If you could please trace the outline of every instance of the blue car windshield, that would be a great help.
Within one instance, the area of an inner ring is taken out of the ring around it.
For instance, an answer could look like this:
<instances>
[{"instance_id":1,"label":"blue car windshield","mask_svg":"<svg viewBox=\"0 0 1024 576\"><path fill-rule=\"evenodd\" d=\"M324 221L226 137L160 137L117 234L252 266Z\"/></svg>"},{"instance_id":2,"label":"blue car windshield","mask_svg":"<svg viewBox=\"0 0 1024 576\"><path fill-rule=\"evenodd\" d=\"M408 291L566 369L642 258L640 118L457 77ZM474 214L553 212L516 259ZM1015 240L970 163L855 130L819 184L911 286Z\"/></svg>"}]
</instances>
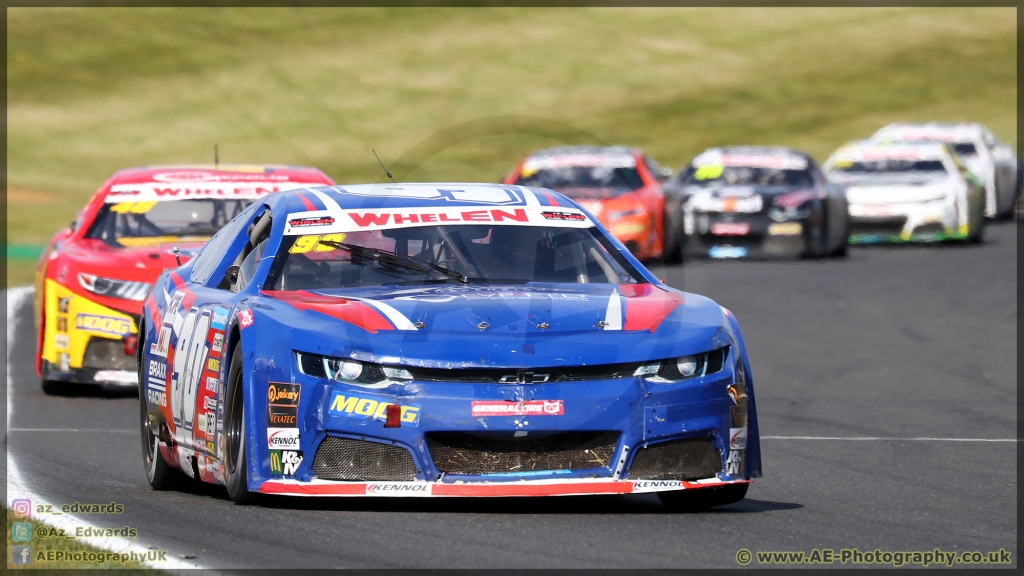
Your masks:
<instances>
[{"instance_id":1,"label":"blue car windshield","mask_svg":"<svg viewBox=\"0 0 1024 576\"><path fill-rule=\"evenodd\" d=\"M596 228L570 228L535 226L452 225L448 226L424 226L342 233L284 236L265 288L273 290L302 290L444 283L598 283L621 284L647 283L645 279Z\"/></svg>"}]
</instances>

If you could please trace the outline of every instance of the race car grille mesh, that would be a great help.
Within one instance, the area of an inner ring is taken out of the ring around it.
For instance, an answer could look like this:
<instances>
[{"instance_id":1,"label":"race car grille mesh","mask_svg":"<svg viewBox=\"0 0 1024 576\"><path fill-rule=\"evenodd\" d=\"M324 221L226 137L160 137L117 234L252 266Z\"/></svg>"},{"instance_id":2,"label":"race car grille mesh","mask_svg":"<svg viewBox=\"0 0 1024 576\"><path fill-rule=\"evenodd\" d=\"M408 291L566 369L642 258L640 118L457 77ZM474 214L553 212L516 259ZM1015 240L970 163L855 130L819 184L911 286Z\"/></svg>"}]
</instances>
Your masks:
<instances>
[{"instance_id":1,"label":"race car grille mesh","mask_svg":"<svg viewBox=\"0 0 1024 576\"><path fill-rule=\"evenodd\" d=\"M96 369L137 371L136 357L124 353L124 343L120 340L93 337L89 340L83 360L83 367Z\"/></svg>"},{"instance_id":2,"label":"race car grille mesh","mask_svg":"<svg viewBox=\"0 0 1024 576\"><path fill-rule=\"evenodd\" d=\"M328 480L391 481L410 481L415 479L417 469L410 452L403 447L386 444L335 437L328 437L322 441L317 449L312 466L312 471L318 478Z\"/></svg>"},{"instance_id":3,"label":"race car grille mesh","mask_svg":"<svg viewBox=\"0 0 1024 576\"><path fill-rule=\"evenodd\" d=\"M636 370L643 363L623 363L589 366L534 368L528 371L516 369L463 369L407 367L415 380L422 381L481 383L540 383L615 379L632 377Z\"/></svg>"},{"instance_id":4,"label":"race car grille mesh","mask_svg":"<svg viewBox=\"0 0 1024 576\"><path fill-rule=\"evenodd\" d=\"M629 472L629 478L640 480L694 480L714 477L722 468L721 455L714 448L710 437L700 437L664 443L640 449L635 456Z\"/></svg>"},{"instance_id":5,"label":"race car grille mesh","mask_svg":"<svg viewBox=\"0 0 1024 576\"><path fill-rule=\"evenodd\" d=\"M515 437L513 432L487 433L436 432L426 434L427 445L437 470L449 474L514 474L539 471L578 470L609 468L619 435L616 431L553 433L530 431L528 436Z\"/></svg>"}]
</instances>

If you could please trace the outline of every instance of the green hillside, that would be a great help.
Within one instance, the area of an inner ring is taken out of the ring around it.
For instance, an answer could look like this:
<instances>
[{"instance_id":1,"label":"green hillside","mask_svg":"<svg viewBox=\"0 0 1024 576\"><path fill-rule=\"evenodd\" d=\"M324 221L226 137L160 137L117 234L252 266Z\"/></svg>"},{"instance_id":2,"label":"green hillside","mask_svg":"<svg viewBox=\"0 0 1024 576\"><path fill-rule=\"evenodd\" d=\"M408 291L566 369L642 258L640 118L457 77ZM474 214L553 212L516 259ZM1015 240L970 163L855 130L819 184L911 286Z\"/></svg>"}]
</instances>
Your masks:
<instances>
[{"instance_id":1,"label":"green hillside","mask_svg":"<svg viewBox=\"0 0 1024 576\"><path fill-rule=\"evenodd\" d=\"M411 180L498 180L530 149L567 142L603 142L641 146L665 165L677 168L702 149L714 144L771 143L800 147L823 159L837 146L895 120L976 120L1016 146L1016 12L1014 8L822 9L765 8L565 9L242 9L12 8L7 11L8 244L40 245L71 219L89 196L114 170L131 165L212 160L213 145L219 143L222 161L308 164L319 167L339 182L376 181L383 176L369 149L374 148L399 177ZM30 280L32 261L10 260L9 286Z\"/></svg>"}]
</instances>

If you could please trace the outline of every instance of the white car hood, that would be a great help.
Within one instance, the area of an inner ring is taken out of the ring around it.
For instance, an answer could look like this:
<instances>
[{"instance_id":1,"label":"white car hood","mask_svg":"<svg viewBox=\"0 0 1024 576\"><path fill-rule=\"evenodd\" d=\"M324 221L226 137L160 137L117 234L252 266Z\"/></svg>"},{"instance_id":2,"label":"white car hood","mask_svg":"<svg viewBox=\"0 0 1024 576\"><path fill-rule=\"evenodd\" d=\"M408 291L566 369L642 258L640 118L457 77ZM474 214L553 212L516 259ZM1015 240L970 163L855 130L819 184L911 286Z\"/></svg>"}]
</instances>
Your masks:
<instances>
[{"instance_id":1,"label":"white car hood","mask_svg":"<svg viewBox=\"0 0 1024 576\"><path fill-rule=\"evenodd\" d=\"M955 191L953 183L946 178L919 185L915 185L910 183L872 184L867 183L850 185L847 189L847 199L849 204L893 204L923 202L928 202L944 199Z\"/></svg>"}]
</instances>

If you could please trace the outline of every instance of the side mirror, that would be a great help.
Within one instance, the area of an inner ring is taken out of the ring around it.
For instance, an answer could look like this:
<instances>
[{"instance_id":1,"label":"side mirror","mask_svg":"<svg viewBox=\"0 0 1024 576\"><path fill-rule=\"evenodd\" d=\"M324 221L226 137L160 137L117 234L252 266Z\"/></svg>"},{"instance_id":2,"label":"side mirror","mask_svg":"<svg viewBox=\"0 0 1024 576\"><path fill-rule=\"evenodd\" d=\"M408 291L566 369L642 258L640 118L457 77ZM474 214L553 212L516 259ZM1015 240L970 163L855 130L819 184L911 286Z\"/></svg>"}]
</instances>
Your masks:
<instances>
[{"instance_id":1,"label":"side mirror","mask_svg":"<svg viewBox=\"0 0 1024 576\"><path fill-rule=\"evenodd\" d=\"M240 265L232 265L227 268L225 275L227 282L231 287L237 284L240 270Z\"/></svg>"}]
</instances>

